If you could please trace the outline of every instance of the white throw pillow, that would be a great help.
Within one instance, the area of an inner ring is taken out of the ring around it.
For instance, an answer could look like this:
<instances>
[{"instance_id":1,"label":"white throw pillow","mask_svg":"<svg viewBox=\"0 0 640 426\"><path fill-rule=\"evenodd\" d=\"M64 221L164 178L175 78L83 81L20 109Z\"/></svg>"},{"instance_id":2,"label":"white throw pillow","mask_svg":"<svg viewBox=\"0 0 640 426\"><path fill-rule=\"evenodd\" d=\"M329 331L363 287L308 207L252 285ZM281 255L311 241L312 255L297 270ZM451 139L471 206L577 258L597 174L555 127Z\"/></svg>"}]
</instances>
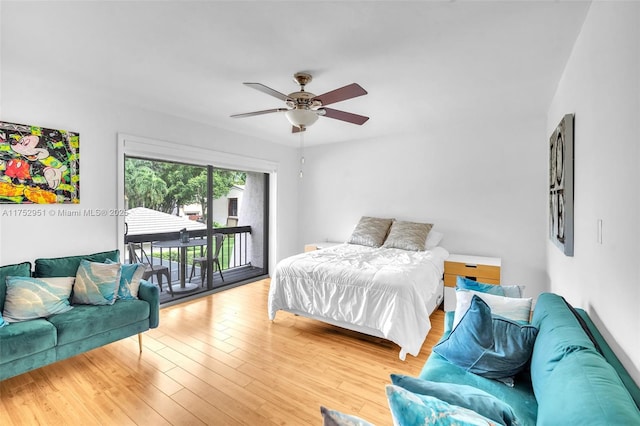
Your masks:
<instances>
[{"instance_id":1,"label":"white throw pillow","mask_svg":"<svg viewBox=\"0 0 640 426\"><path fill-rule=\"evenodd\" d=\"M497 315L516 321L529 322L531 308L532 302L532 298L515 298L499 296L480 292L458 289L456 292L456 307L454 317L453 328L455 328L469 308L473 295L476 295L486 302L490 308L492 314Z\"/></svg>"}]
</instances>

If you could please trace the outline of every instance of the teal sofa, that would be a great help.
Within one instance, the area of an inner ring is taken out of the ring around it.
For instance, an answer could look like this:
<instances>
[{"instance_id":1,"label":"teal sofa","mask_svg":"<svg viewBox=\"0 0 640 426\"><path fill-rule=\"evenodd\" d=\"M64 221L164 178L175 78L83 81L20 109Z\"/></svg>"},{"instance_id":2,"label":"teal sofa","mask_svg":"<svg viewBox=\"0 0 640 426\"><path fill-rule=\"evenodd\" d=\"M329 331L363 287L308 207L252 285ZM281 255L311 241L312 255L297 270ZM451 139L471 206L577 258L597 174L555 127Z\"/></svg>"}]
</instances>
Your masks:
<instances>
[{"instance_id":1,"label":"teal sofa","mask_svg":"<svg viewBox=\"0 0 640 426\"><path fill-rule=\"evenodd\" d=\"M139 335L140 351L142 351L141 333L151 328L156 328L159 323L159 291L156 286L142 279L139 287L137 300L117 300L113 305L76 305L69 311L44 318L12 323L8 326L0 327L0 381L136 334ZM119 250L86 255L41 259L35 260L35 268L32 273L30 262L0 267L0 313L4 308L6 293L6 276L32 276L37 278L75 276L82 258L93 262L119 261Z\"/></svg>"},{"instance_id":2,"label":"teal sofa","mask_svg":"<svg viewBox=\"0 0 640 426\"><path fill-rule=\"evenodd\" d=\"M472 386L493 395L511 407L521 425L640 425L640 390L629 375L584 310L571 308L561 296L545 292L537 299L531 323L538 328L529 368L516 375L514 387L470 373L453 364L434 352L429 357L419 376L423 380ZM446 312L443 341L450 334L453 320L453 312Z\"/></svg>"}]
</instances>

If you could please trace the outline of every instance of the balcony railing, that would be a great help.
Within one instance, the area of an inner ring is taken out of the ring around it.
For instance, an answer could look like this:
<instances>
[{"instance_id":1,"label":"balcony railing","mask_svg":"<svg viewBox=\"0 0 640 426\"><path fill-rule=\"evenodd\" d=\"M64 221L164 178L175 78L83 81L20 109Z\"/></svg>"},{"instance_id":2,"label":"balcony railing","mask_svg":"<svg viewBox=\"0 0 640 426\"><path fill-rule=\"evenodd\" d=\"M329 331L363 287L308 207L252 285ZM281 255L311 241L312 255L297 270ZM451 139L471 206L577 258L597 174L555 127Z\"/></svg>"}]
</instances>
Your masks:
<instances>
[{"instance_id":1,"label":"balcony railing","mask_svg":"<svg viewBox=\"0 0 640 426\"><path fill-rule=\"evenodd\" d=\"M263 269L252 266L249 243L251 238L252 226L239 226L235 227L213 228L213 234L220 233L226 235L218 257L224 278L224 283L218 273L212 274L214 288L238 282L264 274ZM180 240L180 232L163 232L125 236L125 243L137 243L142 244L152 263L168 265L171 272L172 283L178 283L180 279L178 264L179 260L178 248L157 247L156 244L163 241ZM193 257L206 257L206 239L207 233L206 229L188 231L191 240L197 239L202 240L204 244L186 248L186 278L193 276L195 282L200 284L200 266L192 263ZM161 295L161 301L174 300L165 290ZM215 250L215 239L212 239L212 249ZM192 273L191 268L196 268L196 273Z\"/></svg>"}]
</instances>

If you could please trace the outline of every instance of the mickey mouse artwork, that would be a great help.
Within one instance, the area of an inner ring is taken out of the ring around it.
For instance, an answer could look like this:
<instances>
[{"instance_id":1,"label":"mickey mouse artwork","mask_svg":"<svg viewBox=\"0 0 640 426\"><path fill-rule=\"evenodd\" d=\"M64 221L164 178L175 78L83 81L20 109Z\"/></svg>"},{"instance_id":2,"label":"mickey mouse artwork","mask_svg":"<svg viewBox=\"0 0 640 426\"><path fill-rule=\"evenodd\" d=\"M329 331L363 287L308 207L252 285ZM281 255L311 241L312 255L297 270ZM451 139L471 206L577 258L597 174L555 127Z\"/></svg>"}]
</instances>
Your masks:
<instances>
[{"instance_id":1,"label":"mickey mouse artwork","mask_svg":"<svg viewBox=\"0 0 640 426\"><path fill-rule=\"evenodd\" d=\"M4 122L0 122L0 203L36 203L40 204L63 203L79 203L79 133Z\"/></svg>"}]
</instances>

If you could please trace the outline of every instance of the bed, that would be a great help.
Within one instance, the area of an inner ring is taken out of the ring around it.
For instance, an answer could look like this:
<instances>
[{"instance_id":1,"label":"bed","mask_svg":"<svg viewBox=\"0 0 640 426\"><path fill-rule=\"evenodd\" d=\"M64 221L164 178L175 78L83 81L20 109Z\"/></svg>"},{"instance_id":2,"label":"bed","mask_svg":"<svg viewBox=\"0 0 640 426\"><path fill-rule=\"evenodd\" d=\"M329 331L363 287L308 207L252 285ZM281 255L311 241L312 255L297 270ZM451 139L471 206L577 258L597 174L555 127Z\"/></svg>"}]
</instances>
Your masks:
<instances>
[{"instance_id":1,"label":"bed","mask_svg":"<svg viewBox=\"0 0 640 426\"><path fill-rule=\"evenodd\" d=\"M275 319L277 311L282 310L318 320L341 327L392 341L400 346L399 359L404 360L407 354L417 356L431 327L429 316L440 304L443 298L443 272L444 262L449 253L441 247L418 251L346 243L320 250L304 253L287 258L278 263L272 277L268 300L268 315L271 320Z\"/></svg>"}]
</instances>

